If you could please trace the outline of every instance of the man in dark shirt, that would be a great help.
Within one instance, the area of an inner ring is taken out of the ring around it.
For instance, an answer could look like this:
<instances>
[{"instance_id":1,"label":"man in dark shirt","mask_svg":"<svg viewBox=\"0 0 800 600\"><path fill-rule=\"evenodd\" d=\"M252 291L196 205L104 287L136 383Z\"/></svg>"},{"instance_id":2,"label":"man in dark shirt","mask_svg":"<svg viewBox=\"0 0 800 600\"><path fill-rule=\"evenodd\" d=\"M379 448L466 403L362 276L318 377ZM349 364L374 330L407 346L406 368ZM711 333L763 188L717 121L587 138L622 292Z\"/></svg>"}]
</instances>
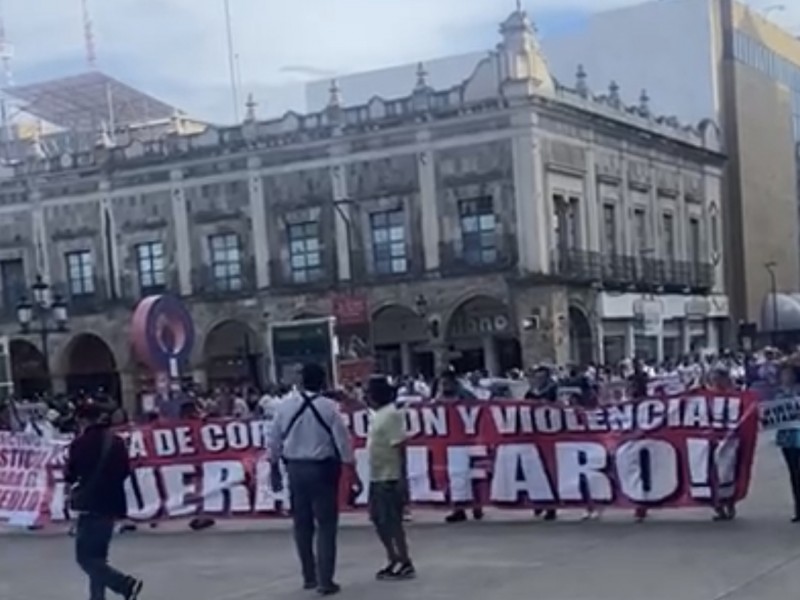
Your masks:
<instances>
[{"instance_id":1,"label":"man in dark shirt","mask_svg":"<svg viewBox=\"0 0 800 600\"><path fill-rule=\"evenodd\" d=\"M127 449L123 440L112 433L107 426L108 420L103 418L103 410L97 404L89 403L79 409L78 417L81 434L70 444L65 476L66 482L74 486L72 511L79 513L76 530L76 561L90 579L90 600L105 600L105 589L109 589L128 600L137 600L142 588L142 581L122 573L108 565L109 547L114 528L115 520L124 518L128 512L124 484L131 472Z\"/></svg>"}]
</instances>

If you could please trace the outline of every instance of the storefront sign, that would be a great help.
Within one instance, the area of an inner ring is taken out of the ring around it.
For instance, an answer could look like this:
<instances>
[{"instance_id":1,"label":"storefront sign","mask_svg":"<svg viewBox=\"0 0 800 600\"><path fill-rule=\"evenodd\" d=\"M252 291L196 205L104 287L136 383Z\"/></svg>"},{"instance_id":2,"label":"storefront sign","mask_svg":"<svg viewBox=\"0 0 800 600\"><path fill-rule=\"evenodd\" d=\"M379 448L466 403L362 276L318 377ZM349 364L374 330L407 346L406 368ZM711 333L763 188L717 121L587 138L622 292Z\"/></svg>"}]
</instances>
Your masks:
<instances>
[{"instance_id":1,"label":"storefront sign","mask_svg":"<svg viewBox=\"0 0 800 600\"><path fill-rule=\"evenodd\" d=\"M189 360L193 345L195 332L191 316L181 301L174 297L166 295L158 295L145 298L137 306L134 312L131 330L132 341L137 357L155 372L168 373L173 378L178 377L178 366Z\"/></svg>"},{"instance_id":2,"label":"storefront sign","mask_svg":"<svg viewBox=\"0 0 800 600\"><path fill-rule=\"evenodd\" d=\"M374 371L374 361L372 349L371 328L368 299L365 295L347 294L335 294L332 299L333 314L335 321L335 332L338 342L338 352L337 363L339 384L344 385L362 382Z\"/></svg>"}]
</instances>

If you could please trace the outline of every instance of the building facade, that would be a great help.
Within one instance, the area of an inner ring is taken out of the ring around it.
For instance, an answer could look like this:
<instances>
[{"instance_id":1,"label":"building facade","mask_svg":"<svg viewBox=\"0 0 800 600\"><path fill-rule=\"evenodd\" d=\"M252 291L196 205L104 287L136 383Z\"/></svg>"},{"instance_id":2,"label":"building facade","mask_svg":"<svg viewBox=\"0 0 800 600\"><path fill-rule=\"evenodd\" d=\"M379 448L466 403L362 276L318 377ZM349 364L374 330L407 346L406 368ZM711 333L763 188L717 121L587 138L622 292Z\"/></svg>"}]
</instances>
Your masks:
<instances>
[{"instance_id":1,"label":"building facade","mask_svg":"<svg viewBox=\"0 0 800 600\"><path fill-rule=\"evenodd\" d=\"M725 245L729 255L727 279L734 321L758 323L772 284L766 264L772 264L779 292L800 292L799 168L797 160L800 141L800 39L768 19L764 13L781 7L769 2L760 11L735 0L648 0L635 5L593 14L579 27L546 37L541 41L552 71L559 80L572 81L577 63L583 65L590 87L604 88L611 79L617 82L622 96L632 101L644 87L652 97L652 111L672 115L685 122L696 122L711 116L721 125L724 148L729 158L725 180L728 211L725 221ZM410 64L381 71L341 77L341 86L346 97L358 101L374 93L393 93L398 83L412 76L415 66ZM478 52L431 61L432 84L448 86L463 80L483 54ZM324 81L307 84L307 103L312 108L324 102Z\"/></svg>"},{"instance_id":2,"label":"building facade","mask_svg":"<svg viewBox=\"0 0 800 600\"><path fill-rule=\"evenodd\" d=\"M515 12L502 24L499 48L478 63L468 81L450 89L434 90L420 67L408 96L391 100L375 97L366 105L347 106L334 83L323 111L259 122L252 104L242 126L210 129L198 135L171 134L156 142L97 147L93 152L44 157L34 140L30 158L0 183L0 292L4 317L0 332L10 337L16 380L33 386L43 362L36 337L19 336L13 313L26 284L38 274L69 299L71 332L51 339L48 363L57 388L73 389L103 381L130 396L143 372L131 352L128 332L132 308L145 295L167 292L183 297L193 317L198 337L188 369L199 383L210 385L247 378L249 364L266 373L268 323L331 314L335 294L360 294L369 300L374 350L382 367L395 372L434 371L451 362L461 369L485 368L494 373L539 362L614 361L636 354L657 359L720 346L730 312L724 286L722 156L718 129L710 120L693 127L653 115L645 95L637 106L624 105L615 86L599 96L590 92L582 74L567 86L553 80L525 12Z\"/></svg>"}]
</instances>

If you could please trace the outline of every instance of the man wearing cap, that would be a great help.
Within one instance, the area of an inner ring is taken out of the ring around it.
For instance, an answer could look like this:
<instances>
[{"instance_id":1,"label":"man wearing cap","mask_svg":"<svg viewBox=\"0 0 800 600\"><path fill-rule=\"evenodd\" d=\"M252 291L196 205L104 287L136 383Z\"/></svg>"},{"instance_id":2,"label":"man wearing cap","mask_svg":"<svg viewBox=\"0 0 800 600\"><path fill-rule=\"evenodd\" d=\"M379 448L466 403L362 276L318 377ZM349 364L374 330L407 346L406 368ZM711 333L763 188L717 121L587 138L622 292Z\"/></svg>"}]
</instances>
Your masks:
<instances>
[{"instance_id":1,"label":"man wearing cap","mask_svg":"<svg viewBox=\"0 0 800 600\"><path fill-rule=\"evenodd\" d=\"M79 515L76 530L76 555L77 563L90 579L90 600L104 600L106 588L128 600L137 600L142 589L142 581L118 571L108 564L109 548L116 520L126 518L127 506L124 483L131 473L127 448L123 440L111 432L103 410L95 403L89 402L79 408L77 416L81 434L70 444L65 474L65 481L73 486L70 495L70 508Z\"/></svg>"},{"instance_id":2,"label":"man wearing cap","mask_svg":"<svg viewBox=\"0 0 800 600\"><path fill-rule=\"evenodd\" d=\"M340 586L334 581L339 508L338 499L339 483L343 465L352 465L354 460L350 436L336 402L321 393L326 384L326 373L320 365L310 364L302 368L302 392L287 396L276 408L268 439L268 448L272 471L271 484L276 493L282 490L279 461L283 458L287 471L296 546L301 564L305 589L317 589L320 595L331 595L340 592ZM360 495L361 484L353 468L354 484L353 495ZM316 557L314 550L314 537L316 531Z\"/></svg>"}]
</instances>

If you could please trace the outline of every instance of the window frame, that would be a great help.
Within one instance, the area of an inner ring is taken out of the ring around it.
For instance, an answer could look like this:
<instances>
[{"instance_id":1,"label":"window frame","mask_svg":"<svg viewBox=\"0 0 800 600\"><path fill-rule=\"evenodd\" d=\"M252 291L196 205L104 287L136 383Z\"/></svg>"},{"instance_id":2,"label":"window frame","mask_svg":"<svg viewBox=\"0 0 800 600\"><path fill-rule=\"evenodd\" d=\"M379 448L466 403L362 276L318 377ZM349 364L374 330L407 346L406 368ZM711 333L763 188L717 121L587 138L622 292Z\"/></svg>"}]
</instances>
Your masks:
<instances>
[{"instance_id":1,"label":"window frame","mask_svg":"<svg viewBox=\"0 0 800 600\"><path fill-rule=\"evenodd\" d=\"M64 256L67 279L67 286L71 297L85 297L94 295L96 292L96 288L94 276L94 259L92 251L83 249L65 252ZM74 269L78 269L80 273L79 277L74 277ZM77 263L73 264L73 259L77 259Z\"/></svg>"},{"instance_id":2,"label":"window frame","mask_svg":"<svg viewBox=\"0 0 800 600\"><path fill-rule=\"evenodd\" d=\"M287 224L287 236L289 255L289 272L292 282L296 284L306 284L321 280L323 275L323 260L321 234L319 221L307 221L300 223ZM309 258L314 258L310 262Z\"/></svg>"},{"instance_id":3,"label":"window frame","mask_svg":"<svg viewBox=\"0 0 800 600\"><path fill-rule=\"evenodd\" d=\"M494 206L494 200L492 196L484 196L480 197L460 200L458 204L459 221L461 240L461 257L468 264L478 266L495 265L499 259L498 238L497 240L498 221Z\"/></svg>"},{"instance_id":4,"label":"window frame","mask_svg":"<svg viewBox=\"0 0 800 600\"><path fill-rule=\"evenodd\" d=\"M166 287L166 277L165 250L164 243L158 240L137 243L135 247L137 274L140 290L154 290L161 289ZM161 267L155 267L160 262ZM158 248L158 252L154 251Z\"/></svg>"},{"instance_id":5,"label":"window frame","mask_svg":"<svg viewBox=\"0 0 800 600\"><path fill-rule=\"evenodd\" d=\"M407 231L404 208L375 212L369 215L370 223L370 237L373 259L373 266L375 274L388 276L408 273L409 267L407 240ZM399 230L399 237L394 236Z\"/></svg>"},{"instance_id":6,"label":"window frame","mask_svg":"<svg viewBox=\"0 0 800 600\"><path fill-rule=\"evenodd\" d=\"M244 287L242 271L242 246L240 236L233 232L224 232L209 235L207 239L209 256L210 276L215 290L227 292L240 292Z\"/></svg>"}]
</instances>

